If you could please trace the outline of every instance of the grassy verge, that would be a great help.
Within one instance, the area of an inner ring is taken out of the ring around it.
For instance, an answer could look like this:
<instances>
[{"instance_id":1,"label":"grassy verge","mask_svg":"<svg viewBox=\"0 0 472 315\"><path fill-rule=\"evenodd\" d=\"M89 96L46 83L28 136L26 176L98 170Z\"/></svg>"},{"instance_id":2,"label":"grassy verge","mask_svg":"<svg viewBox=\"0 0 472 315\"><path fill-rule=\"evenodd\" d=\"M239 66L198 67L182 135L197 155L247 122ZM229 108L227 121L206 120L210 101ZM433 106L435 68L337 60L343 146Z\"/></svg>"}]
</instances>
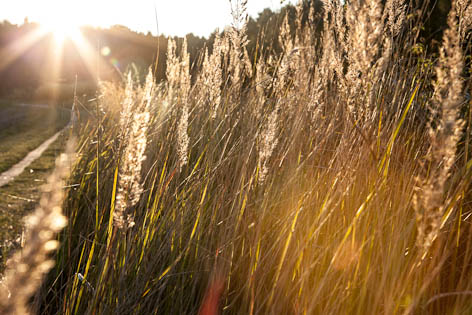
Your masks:
<instances>
[{"instance_id":1,"label":"grassy verge","mask_svg":"<svg viewBox=\"0 0 472 315\"><path fill-rule=\"evenodd\" d=\"M40 196L40 188L45 182L47 176L51 171L54 166L54 162L59 153L62 152L65 144L65 137L61 136L44 152L42 156L32 163L25 171L14 180L8 184L0 188L0 272L4 267L5 261L11 249L17 248L20 245L23 227L23 217L33 210Z\"/></svg>"},{"instance_id":2,"label":"grassy verge","mask_svg":"<svg viewBox=\"0 0 472 315\"><path fill-rule=\"evenodd\" d=\"M66 110L43 108L38 108L22 106L5 106L0 108L0 172L5 171L25 157L29 152L37 147L44 141L60 130L68 123L69 118L69 114Z\"/></svg>"}]
</instances>

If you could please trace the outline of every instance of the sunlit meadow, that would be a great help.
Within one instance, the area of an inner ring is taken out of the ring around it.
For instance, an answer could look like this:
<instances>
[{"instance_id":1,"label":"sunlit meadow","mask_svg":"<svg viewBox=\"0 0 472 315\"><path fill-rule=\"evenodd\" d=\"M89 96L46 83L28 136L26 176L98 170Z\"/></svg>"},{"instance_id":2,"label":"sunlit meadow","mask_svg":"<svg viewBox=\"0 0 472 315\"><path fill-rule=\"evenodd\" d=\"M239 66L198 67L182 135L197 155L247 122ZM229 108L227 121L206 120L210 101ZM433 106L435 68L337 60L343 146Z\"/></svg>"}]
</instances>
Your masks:
<instances>
[{"instance_id":1,"label":"sunlit meadow","mask_svg":"<svg viewBox=\"0 0 472 315\"><path fill-rule=\"evenodd\" d=\"M472 266L471 222L470 89L467 68L472 12L470 1L453 1L439 50L436 55L419 42L419 32L428 13L404 1L386 0L346 1L324 0L322 13L302 3L296 7L294 29L287 16L281 24L278 41L271 48L258 45L255 54L248 54L246 1L233 2L233 25L215 38L214 43L201 52L197 62L191 65L186 42L168 39L166 66L166 82L156 83L152 67L147 74L129 72L120 83L103 82L87 121L76 128L75 153L62 160L37 211L28 220L31 232L22 253L13 257L1 289L0 313L17 314L27 311L43 314L471 314ZM60 182L64 175L64 160L70 167L69 187L63 197ZM322 15L322 38L316 36L316 13Z\"/></svg>"}]
</instances>

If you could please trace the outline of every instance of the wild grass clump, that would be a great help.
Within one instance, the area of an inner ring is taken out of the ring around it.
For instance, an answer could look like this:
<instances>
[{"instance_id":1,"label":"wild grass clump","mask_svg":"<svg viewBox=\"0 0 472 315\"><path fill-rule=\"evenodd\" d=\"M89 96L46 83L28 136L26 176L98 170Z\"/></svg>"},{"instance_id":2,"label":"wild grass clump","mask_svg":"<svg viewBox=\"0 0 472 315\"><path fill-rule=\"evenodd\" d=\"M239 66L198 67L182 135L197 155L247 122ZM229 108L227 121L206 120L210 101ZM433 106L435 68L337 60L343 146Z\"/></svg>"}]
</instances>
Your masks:
<instances>
[{"instance_id":1,"label":"wild grass clump","mask_svg":"<svg viewBox=\"0 0 472 315\"><path fill-rule=\"evenodd\" d=\"M284 50L277 56L270 47L261 47L250 61L247 49L245 2L233 4L234 24L215 39L215 47L202 53L201 73L191 78L186 42L180 47L169 39L166 84L155 85L151 72L143 86L130 77L121 85L103 84L96 117L83 131L76 170L71 180L79 189L69 191L63 208L70 222L59 238L61 245L56 254L56 265L36 297L42 314L216 314L460 314L470 312L472 247L470 235L470 199L469 104L462 101L465 91L464 52L467 38L464 3L453 5L438 58L419 48L418 36L425 13L407 2L375 0L342 2L324 0L322 39L315 37L316 11L297 8L295 29L291 28L288 18L280 30L279 45Z\"/></svg>"}]
</instances>

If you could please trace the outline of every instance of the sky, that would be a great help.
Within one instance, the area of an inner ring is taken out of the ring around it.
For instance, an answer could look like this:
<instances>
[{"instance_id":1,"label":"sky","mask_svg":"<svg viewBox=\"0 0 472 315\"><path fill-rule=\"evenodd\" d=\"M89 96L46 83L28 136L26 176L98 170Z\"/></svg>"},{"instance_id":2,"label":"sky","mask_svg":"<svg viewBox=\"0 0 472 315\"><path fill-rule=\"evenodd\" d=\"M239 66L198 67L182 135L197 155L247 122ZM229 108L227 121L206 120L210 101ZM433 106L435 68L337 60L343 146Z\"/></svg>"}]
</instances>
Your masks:
<instances>
[{"instance_id":1,"label":"sky","mask_svg":"<svg viewBox=\"0 0 472 315\"><path fill-rule=\"evenodd\" d=\"M189 33L200 36L207 36L217 28L222 29L232 21L229 0L41 0L0 0L0 21L7 20L15 24L22 24L26 16L31 21L47 24L49 28L75 27L81 25L89 25L97 27L107 27L118 24L126 26L135 31L147 33L149 31L157 35L156 14L160 34L182 36ZM296 3L298 0L248 0L248 13L255 18L265 8L269 8L275 11L281 7L281 3Z\"/></svg>"}]
</instances>

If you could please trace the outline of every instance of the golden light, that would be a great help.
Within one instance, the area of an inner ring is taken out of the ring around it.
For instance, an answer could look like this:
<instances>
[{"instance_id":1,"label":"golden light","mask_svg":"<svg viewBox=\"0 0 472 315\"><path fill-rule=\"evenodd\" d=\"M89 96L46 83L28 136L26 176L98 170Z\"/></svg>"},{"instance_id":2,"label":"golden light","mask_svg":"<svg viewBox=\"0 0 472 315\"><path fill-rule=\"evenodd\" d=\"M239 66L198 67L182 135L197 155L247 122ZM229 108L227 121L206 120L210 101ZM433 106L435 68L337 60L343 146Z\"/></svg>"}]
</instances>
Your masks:
<instances>
[{"instance_id":1,"label":"golden light","mask_svg":"<svg viewBox=\"0 0 472 315\"><path fill-rule=\"evenodd\" d=\"M43 11L42 18L38 21L45 33L54 35L56 48L52 48L56 55L51 55L52 61L52 72L56 73L56 77L59 78L61 69L60 59L65 47L65 41L70 41L79 54L88 70L94 78L99 78L99 73L97 55L100 55L96 47L92 47L88 41L83 35L80 28L85 24L83 10L80 6L74 7L66 7L67 2L58 2L57 4L60 10L56 11Z\"/></svg>"},{"instance_id":2,"label":"golden light","mask_svg":"<svg viewBox=\"0 0 472 315\"><path fill-rule=\"evenodd\" d=\"M47 20L41 22L42 29L43 27L46 32L52 34L58 43L63 43L65 40L70 39L74 41L78 40L81 35L80 28L80 24L73 20L69 19L61 18L58 17Z\"/></svg>"}]
</instances>

